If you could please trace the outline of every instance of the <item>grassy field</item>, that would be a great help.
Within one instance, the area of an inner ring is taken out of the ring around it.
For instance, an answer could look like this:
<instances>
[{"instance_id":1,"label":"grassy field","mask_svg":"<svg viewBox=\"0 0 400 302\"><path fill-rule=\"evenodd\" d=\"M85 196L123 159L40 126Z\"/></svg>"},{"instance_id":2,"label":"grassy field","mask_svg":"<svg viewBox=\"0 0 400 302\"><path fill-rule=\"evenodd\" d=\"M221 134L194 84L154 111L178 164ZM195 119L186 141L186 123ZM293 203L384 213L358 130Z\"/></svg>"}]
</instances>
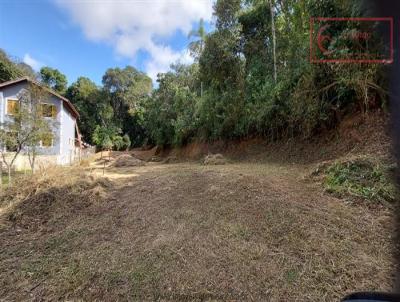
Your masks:
<instances>
[{"instance_id":1,"label":"grassy field","mask_svg":"<svg viewBox=\"0 0 400 302\"><path fill-rule=\"evenodd\" d=\"M2 199L2 223L0 227L0 300L95 300L224 301L228 300L273 301L336 301L349 292L360 290L390 290L394 271L392 253L393 218L390 210L383 207L373 208L350 205L326 193L317 185L304 179L306 167L297 165L235 163L215 166L205 166L195 163L161 164L152 163L142 167L108 167L103 178L100 165L89 170L73 169L49 172L30 182L25 180L26 189L17 188ZM12 194L14 202L7 202Z\"/></svg>"}]
</instances>

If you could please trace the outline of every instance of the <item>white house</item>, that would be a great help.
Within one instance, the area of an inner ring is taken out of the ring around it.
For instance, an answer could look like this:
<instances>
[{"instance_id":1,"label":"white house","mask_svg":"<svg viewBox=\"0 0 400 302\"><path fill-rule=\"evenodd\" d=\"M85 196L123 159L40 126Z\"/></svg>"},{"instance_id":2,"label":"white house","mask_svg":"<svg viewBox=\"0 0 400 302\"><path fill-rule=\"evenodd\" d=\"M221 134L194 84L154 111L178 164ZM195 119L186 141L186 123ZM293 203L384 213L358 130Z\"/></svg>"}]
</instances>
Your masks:
<instances>
[{"instance_id":1,"label":"white house","mask_svg":"<svg viewBox=\"0 0 400 302\"><path fill-rule=\"evenodd\" d=\"M48 97L46 102L42 102L42 111L45 118L51 119L55 122L54 133L54 138L50 141L42 141L38 147L38 153L37 162L65 165L71 164L76 158L81 141L77 125L77 120L79 117L79 113L69 100L55 92L26 77L15 80L0 83L0 125L12 119L13 112L18 104L18 97L25 90L29 90L30 85L40 86L48 92ZM16 164L16 168L20 169L26 166L26 161L25 163L22 155L21 158Z\"/></svg>"}]
</instances>

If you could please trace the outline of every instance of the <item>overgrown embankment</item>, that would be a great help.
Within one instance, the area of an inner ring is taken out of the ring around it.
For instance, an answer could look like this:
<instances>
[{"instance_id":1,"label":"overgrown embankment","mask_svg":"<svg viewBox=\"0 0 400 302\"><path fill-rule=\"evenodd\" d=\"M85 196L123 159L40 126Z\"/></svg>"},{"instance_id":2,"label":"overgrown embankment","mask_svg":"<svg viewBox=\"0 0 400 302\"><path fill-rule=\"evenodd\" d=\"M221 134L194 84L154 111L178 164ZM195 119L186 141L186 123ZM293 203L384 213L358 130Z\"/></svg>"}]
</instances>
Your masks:
<instances>
[{"instance_id":1,"label":"overgrown embankment","mask_svg":"<svg viewBox=\"0 0 400 302\"><path fill-rule=\"evenodd\" d=\"M0 227L12 223L28 229L42 228L46 225L50 225L53 227L59 227L68 220L70 216L105 196L107 187L110 187L110 183L105 179L96 178L89 175L87 171L78 167L65 168L57 167L53 167L33 174L20 175L0 193Z\"/></svg>"},{"instance_id":2,"label":"overgrown embankment","mask_svg":"<svg viewBox=\"0 0 400 302\"><path fill-rule=\"evenodd\" d=\"M340 198L360 201L365 199L373 204L388 205L393 204L396 198L396 190L394 184L395 161L391 151L391 141L389 133L389 119L387 114L381 111L373 111L367 114L355 114L347 116L335 129L324 131L310 138L305 138L298 136L288 139L268 142L261 138L255 138L243 140L218 141L213 143L199 142L190 143L180 148L165 149L160 153L165 157L173 157L183 160L200 160L209 154L221 153L232 160L262 163L269 162L286 164L290 163L303 165L308 174L312 175L312 180L320 183L322 189Z\"/></svg>"},{"instance_id":3,"label":"overgrown embankment","mask_svg":"<svg viewBox=\"0 0 400 302\"><path fill-rule=\"evenodd\" d=\"M209 143L200 141L189 143L182 147L159 149L156 153L164 156L176 156L181 159L192 160L197 160L202 158L209 153L221 153L233 159L240 160L259 161L290 162L304 164L317 163L323 161L335 159L345 156L354 155L370 155L386 161L394 161L391 151L391 142L389 130L389 121L388 114L379 111L375 111L368 114L356 114L348 116L334 129L321 132L314 136L306 138L299 136L278 140L272 142L259 137L239 140L222 140Z\"/></svg>"}]
</instances>

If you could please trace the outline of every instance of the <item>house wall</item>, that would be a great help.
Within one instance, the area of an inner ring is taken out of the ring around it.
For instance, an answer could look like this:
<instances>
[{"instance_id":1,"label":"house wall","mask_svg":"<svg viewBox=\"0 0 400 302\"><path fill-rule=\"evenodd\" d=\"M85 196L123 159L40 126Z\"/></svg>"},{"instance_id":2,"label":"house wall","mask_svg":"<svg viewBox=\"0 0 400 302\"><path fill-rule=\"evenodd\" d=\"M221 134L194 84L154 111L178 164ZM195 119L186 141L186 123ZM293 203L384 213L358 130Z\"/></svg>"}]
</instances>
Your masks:
<instances>
[{"instance_id":1,"label":"house wall","mask_svg":"<svg viewBox=\"0 0 400 302\"><path fill-rule=\"evenodd\" d=\"M61 139L60 149L59 164L72 164L75 159L75 126L76 120L68 110L62 104L61 115L61 135L62 141Z\"/></svg>"},{"instance_id":2,"label":"house wall","mask_svg":"<svg viewBox=\"0 0 400 302\"><path fill-rule=\"evenodd\" d=\"M46 103L53 104L57 107L57 114L56 119L48 118L53 129L54 137L52 147L38 147L37 151L40 157L46 158L46 156L54 156L57 163L63 165L72 163L74 161L75 153L75 126L76 120L64 105L62 100L53 95L50 95ZM7 115L7 99L17 99L22 90L28 88L29 84L24 82L0 88L0 123L9 122L11 121L10 116Z\"/></svg>"},{"instance_id":3,"label":"house wall","mask_svg":"<svg viewBox=\"0 0 400 302\"><path fill-rule=\"evenodd\" d=\"M57 115L56 119L49 118L49 122L53 129L54 136L53 143L53 147L38 147L38 154L45 155L56 155L60 154L60 137L61 105L61 101L56 97L51 95L45 103L54 104L57 108ZM1 107L1 122L5 123L13 121L7 113L7 99L18 99L19 95L23 89L28 89L28 83L19 83L17 84L1 88L0 90L3 94L3 98L0 105Z\"/></svg>"},{"instance_id":4,"label":"house wall","mask_svg":"<svg viewBox=\"0 0 400 302\"><path fill-rule=\"evenodd\" d=\"M46 168L57 165L58 163L58 155L38 155L35 160L35 170ZM13 165L12 170L21 171L25 170L29 170L32 168L31 167L28 155L24 154L19 154ZM14 154L15 153L8 153L6 156L8 162L10 162L11 158ZM6 167L7 166L3 165L3 173L6 173Z\"/></svg>"}]
</instances>

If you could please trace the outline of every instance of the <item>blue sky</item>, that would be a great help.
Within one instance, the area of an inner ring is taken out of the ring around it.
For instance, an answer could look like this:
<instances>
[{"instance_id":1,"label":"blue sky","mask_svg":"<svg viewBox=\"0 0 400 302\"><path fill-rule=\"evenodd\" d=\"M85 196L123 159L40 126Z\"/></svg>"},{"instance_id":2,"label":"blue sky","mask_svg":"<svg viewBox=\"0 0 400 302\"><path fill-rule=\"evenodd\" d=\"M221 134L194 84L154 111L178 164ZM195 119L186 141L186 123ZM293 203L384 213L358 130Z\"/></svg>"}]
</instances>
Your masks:
<instances>
[{"instance_id":1,"label":"blue sky","mask_svg":"<svg viewBox=\"0 0 400 302\"><path fill-rule=\"evenodd\" d=\"M50 66L58 69L66 75L70 84L80 76L85 76L100 84L102 76L108 67L123 67L129 64L145 72L155 80L157 72L165 72L170 64L178 60L184 63L190 63L191 59L186 50L188 42L187 35L192 28L197 27L199 18L205 18L208 30L211 26L212 4L211 0L69 0L0 0L0 47L10 54L30 64L36 70L43 66Z\"/></svg>"}]
</instances>

